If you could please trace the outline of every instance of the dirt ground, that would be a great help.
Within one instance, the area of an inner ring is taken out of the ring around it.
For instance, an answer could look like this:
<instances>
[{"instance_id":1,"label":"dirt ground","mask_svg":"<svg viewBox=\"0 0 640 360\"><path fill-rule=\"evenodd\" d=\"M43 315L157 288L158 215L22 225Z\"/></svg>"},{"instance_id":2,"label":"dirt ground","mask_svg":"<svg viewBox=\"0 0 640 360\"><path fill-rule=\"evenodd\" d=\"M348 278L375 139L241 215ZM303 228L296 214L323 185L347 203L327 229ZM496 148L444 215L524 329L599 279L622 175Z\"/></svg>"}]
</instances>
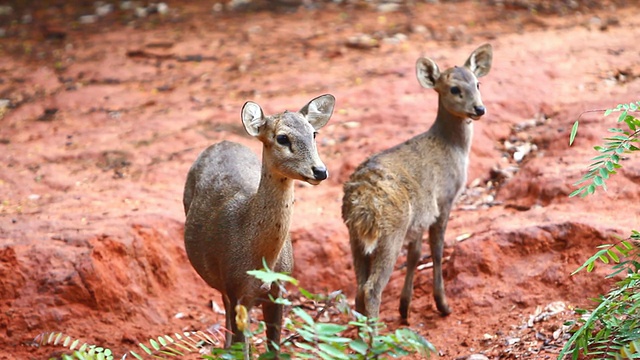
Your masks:
<instances>
[{"instance_id":1,"label":"dirt ground","mask_svg":"<svg viewBox=\"0 0 640 360\"><path fill-rule=\"evenodd\" d=\"M561 323L574 316L571 308L590 305L589 298L608 289L604 268L595 275L569 275L593 253L597 245L612 241L612 234L625 235L639 224L640 164L637 159L624 160L624 169L608 182L609 190L587 199L567 198L613 119L594 112L583 115L576 145L568 147L569 130L581 112L638 100L640 68L638 3L588 2L469 1L413 2L396 10L371 2L306 2L297 8L282 0L269 10L225 8L212 2L171 2L146 16L118 6L104 16L81 17L95 12L94 6L51 1L32 9L24 4L0 8L0 359L43 359L59 353L60 348L35 348L30 341L44 331L58 331L123 353L151 337L187 330L204 330L225 320L210 304L223 305L217 292L206 285L191 268L184 251L182 193L187 170L200 151L223 138L248 145L259 155L259 143L246 135L240 121L240 109L247 99L259 103L267 113L296 110L318 95L331 92L337 99L335 114L318 137L319 150L331 177L317 187L298 185L292 231L296 265L294 274L308 290L323 292L341 289L353 300L355 284L346 229L340 218L342 184L358 164L368 156L427 130L437 109L437 93L421 88L415 77L415 60L429 55L443 67L462 64L473 48L490 41L494 49L494 66L480 87L489 113L475 124L467 190L452 213L446 235L445 285L453 315L439 317L432 299L432 274L427 265L419 267L409 325L429 339L445 359L463 359L478 353L493 359L554 359L565 337ZM399 326L398 300L405 272L403 254L383 296L382 318L392 329Z\"/></svg>"}]
</instances>

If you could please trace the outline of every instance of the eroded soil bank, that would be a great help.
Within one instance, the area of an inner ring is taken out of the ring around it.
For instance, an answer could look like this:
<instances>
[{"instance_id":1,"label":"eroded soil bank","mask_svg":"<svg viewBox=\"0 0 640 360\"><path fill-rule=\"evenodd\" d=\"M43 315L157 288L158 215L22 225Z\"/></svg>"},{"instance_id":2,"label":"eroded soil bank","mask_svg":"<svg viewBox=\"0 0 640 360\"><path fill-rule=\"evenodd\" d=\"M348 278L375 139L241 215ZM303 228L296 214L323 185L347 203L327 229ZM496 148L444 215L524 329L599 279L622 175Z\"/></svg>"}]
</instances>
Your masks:
<instances>
[{"instance_id":1,"label":"eroded soil bank","mask_svg":"<svg viewBox=\"0 0 640 360\"><path fill-rule=\"evenodd\" d=\"M493 71L482 80L482 94L489 113L476 123L467 190L451 217L447 234L445 282L453 314L442 319L433 307L430 269L418 270L410 325L434 343L444 358L452 359L483 352L491 358L545 358L558 351L553 335L574 306L588 306L587 298L610 286L598 276L568 275L615 233L624 235L639 223L640 165L636 159L624 160L624 169L609 182L609 191L584 200L567 197L593 154L592 148L615 120L596 113L585 113L576 145L568 147L569 129L580 113L639 99L640 53L636 45L640 32L637 2L625 8L609 3L593 9L578 1L578 9L530 2L535 11L513 3L460 2L420 3L390 13L368 6L322 3L273 11L212 11L212 4L168 3L168 13L136 17L133 10L116 10L88 24L78 18L93 6L50 5L31 12L32 23L10 22L30 10L16 5L4 21L0 47L0 359L46 359L59 349L30 347L28 342L43 331L60 331L121 353L154 336L185 330L203 330L225 319L211 309L211 301L222 306L218 293L207 287L190 266L184 254L182 192L187 170L199 152L211 143L225 139L244 143L259 153L258 142L246 136L238 115L245 100L257 101L268 113L298 109L313 97L329 92L338 98L334 117L318 137L320 153L331 174L319 187L298 186L292 233L296 263L295 276L311 291L343 290L352 299L355 285L346 229L340 218L342 183L366 156L427 130L435 116L437 93L420 87L415 77L415 59L429 55L443 67L461 64L472 50L485 41L494 46ZM399 326L397 304L404 276L404 254L383 296L382 317L393 328ZM375 41L362 43L363 33Z\"/></svg>"}]
</instances>

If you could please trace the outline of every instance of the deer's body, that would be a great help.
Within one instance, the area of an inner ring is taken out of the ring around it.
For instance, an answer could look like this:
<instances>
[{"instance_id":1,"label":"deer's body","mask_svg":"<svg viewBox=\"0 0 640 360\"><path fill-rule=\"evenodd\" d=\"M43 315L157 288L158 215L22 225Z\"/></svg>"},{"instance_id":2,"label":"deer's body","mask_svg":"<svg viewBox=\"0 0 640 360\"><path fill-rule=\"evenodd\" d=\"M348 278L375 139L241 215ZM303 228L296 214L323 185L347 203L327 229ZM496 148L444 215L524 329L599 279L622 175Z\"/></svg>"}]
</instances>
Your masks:
<instances>
[{"instance_id":1,"label":"deer's body","mask_svg":"<svg viewBox=\"0 0 640 360\"><path fill-rule=\"evenodd\" d=\"M402 320L407 321L413 286L414 272L421 255L422 235L427 230L434 266L434 296L438 310L445 316L451 312L446 300L442 276L442 260L445 232L450 212L455 200L463 189L467 179L467 169L473 131L472 119L479 119L485 112L478 88L477 78L488 73L491 65L492 53L490 45L483 45L472 53L464 67L453 67L441 73L434 61L426 58L419 59L417 65L418 81L426 88L433 88L439 93L439 102L436 120L428 131L396 146L370 157L357 168L345 184L342 211L343 219L348 228L358 288L356 298L356 310L370 317L378 317L382 291L388 282L403 244L408 242L407 274L401 296L400 309Z\"/></svg>"},{"instance_id":2,"label":"deer's body","mask_svg":"<svg viewBox=\"0 0 640 360\"><path fill-rule=\"evenodd\" d=\"M271 303L269 296L279 297L278 286L266 287L257 279L247 274L248 270L263 269L263 259L270 268L280 272L291 272L293 265L292 246L288 235L294 199L293 180L303 180L315 185L328 177L326 168L318 156L314 138L316 130L325 125L330 118L334 103L333 95L324 95L313 100L298 112L287 112L265 117L257 104L249 102L243 107L242 118L247 132L264 143L262 163L246 146L226 141L211 146L202 152L189 170L185 186L183 202L186 216L185 229L185 246L188 257L198 274L212 287L221 292L226 312L226 327L234 333L227 334L225 346L244 341L243 333L236 322L236 305L242 305L249 309L255 305L262 305L269 340L279 345L282 306Z\"/></svg>"}]
</instances>

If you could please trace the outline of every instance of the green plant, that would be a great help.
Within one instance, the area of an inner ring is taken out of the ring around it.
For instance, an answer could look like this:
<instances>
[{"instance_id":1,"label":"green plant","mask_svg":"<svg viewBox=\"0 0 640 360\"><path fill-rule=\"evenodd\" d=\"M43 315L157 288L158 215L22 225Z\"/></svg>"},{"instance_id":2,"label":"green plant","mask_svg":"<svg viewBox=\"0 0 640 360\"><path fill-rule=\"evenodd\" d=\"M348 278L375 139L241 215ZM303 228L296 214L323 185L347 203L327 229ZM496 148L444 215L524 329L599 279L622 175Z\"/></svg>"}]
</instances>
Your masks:
<instances>
[{"instance_id":1,"label":"green plant","mask_svg":"<svg viewBox=\"0 0 640 360\"><path fill-rule=\"evenodd\" d=\"M603 146L595 146L594 149L602 154L593 158L588 171L575 185L584 184L570 194L570 198L579 194L582 197L593 194L598 186L602 187L606 190L605 182L611 175L616 173L616 169L622 167L619 163L621 159L620 155L624 153L634 152L640 150L634 144L638 143L638 137L640 130L640 120L629 113L637 112L640 107L640 101L627 104L619 104L616 108L604 110L604 116L607 116L614 112L620 112L617 122L618 124L625 123L629 129L613 128L608 129L613 134L605 139ZM570 136L569 144L572 145L577 134L579 123L579 119L573 125Z\"/></svg>"},{"instance_id":2,"label":"green plant","mask_svg":"<svg viewBox=\"0 0 640 360\"><path fill-rule=\"evenodd\" d=\"M424 338L410 329L402 328L392 332L385 332L386 325L376 319L370 319L350 308L344 295L340 292L334 292L328 295L310 293L299 285L296 279L287 275L274 272L265 267L265 269L248 272L267 284L277 283L283 290L285 284L289 283L296 287L302 298L302 302L296 306L290 299L280 298L272 300L292 307L292 315L285 320L284 329L290 334L280 345L280 359L373 359L404 356L415 353L427 358L437 350ZM323 317L331 318L331 315L341 319L346 325L328 321L319 321ZM314 317L310 315L307 307L316 309Z\"/></svg>"},{"instance_id":3,"label":"green plant","mask_svg":"<svg viewBox=\"0 0 640 360\"><path fill-rule=\"evenodd\" d=\"M291 307L291 315L285 318L283 329L286 338L279 346L281 359L374 359L405 356L416 353L426 358L436 351L433 345L420 335L408 328L403 328L390 332L385 332L386 326L376 319L370 319L351 309L345 296L339 291L328 294L313 294L299 286L298 280L288 275L272 271L266 267L262 270L249 271L249 274L257 278L269 286L274 283L282 289L281 293L287 293L285 285L290 284L296 288L300 298L293 299L281 297L271 300ZM218 337L213 337L202 332L191 332L172 336L165 335L149 341L149 345L138 344L144 352L140 355L130 350L122 359L130 355L137 359L144 359L143 355L155 358L165 359L199 351L203 344L210 346L219 344ZM206 359L223 359L227 360L250 359L273 359L275 354L261 351L267 339L264 333L265 323L259 322L251 329L249 315L240 305L241 310L236 320L241 323L247 339L246 344L238 343L227 349L214 347L208 355L202 355ZM114 360L111 350L87 344L80 345L80 341L60 333L42 333L34 340L37 345L59 345L74 351L72 355L63 355L62 360ZM328 321L333 319L339 319L343 324Z\"/></svg>"},{"instance_id":4,"label":"green plant","mask_svg":"<svg viewBox=\"0 0 640 360\"><path fill-rule=\"evenodd\" d=\"M172 336L168 335L161 336L156 339L150 339L148 346L140 342L139 346L142 350L141 355L131 350L121 357L124 359L129 355L136 359L144 359L143 355L146 355L157 358L175 357L190 353L198 352L204 345L214 346L220 344L219 337L221 333L215 334L208 334L201 331L194 331L181 334L176 333ZM60 332L46 332L40 334L34 339L34 343L38 346L46 346L50 345L63 347L72 351L71 355L62 355L61 360L114 360L114 355L111 349L106 348L95 345L90 345L72 337Z\"/></svg>"},{"instance_id":5,"label":"green plant","mask_svg":"<svg viewBox=\"0 0 640 360\"><path fill-rule=\"evenodd\" d=\"M621 274L626 276L617 282L606 295L601 295L596 299L597 305L594 310L577 309L576 311L581 317L575 321L571 321L565 324L576 328L557 358L561 359L570 354L572 359L577 359L582 355L589 358L612 358L617 359L640 358L640 232L633 230L627 239L619 239L617 243L598 246L599 250L571 275L583 270L589 272L593 271L597 263L614 264L612 271L608 278ZM582 197L593 194L599 185L606 190L605 181L621 167L619 163L621 154L635 152L640 150L635 144L640 132L640 120L629 113L637 112L640 107L640 102L620 105L613 109L605 110L605 116L617 111L622 112L618 118L618 124L625 123L629 129L612 128L608 131L615 134L604 139L604 144L594 149L602 154L595 157L588 171L576 185L583 184L575 191L569 195ZM578 128L578 121L576 121L570 134L570 145L574 141Z\"/></svg>"}]
</instances>

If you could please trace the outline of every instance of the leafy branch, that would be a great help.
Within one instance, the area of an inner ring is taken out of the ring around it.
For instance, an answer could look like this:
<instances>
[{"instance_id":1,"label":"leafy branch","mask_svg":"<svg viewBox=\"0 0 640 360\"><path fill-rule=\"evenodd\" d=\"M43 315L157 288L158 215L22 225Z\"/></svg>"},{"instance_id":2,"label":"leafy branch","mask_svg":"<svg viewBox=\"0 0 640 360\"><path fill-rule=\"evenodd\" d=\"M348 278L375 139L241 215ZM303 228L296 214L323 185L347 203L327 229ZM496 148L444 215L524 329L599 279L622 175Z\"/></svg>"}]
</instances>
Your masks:
<instances>
[{"instance_id":1,"label":"leafy branch","mask_svg":"<svg viewBox=\"0 0 640 360\"><path fill-rule=\"evenodd\" d=\"M575 327L574 332L559 354L558 359L563 359L570 354L572 359L578 359L581 355L587 358L602 358L623 359L640 358L640 232L633 230L627 239L620 239L617 243L598 246L599 250L571 275L583 270L592 272L597 263L614 264L608 278L622 274L626 275L607 294L598 296L596 309L590 311L576 308L576 313L582 316L577 320L568 322L564 325ZM608 131L614 134L604 139L604 145L594 147L601 155L594 157L587 173L575 185L582 185L569 195L582 197L593 194L599 185L606 190L605 182L620 166L621 154L635 152L640 150L636 145L640 131L640 120L628 113L639 111L640 102L621 104L613 109L609 109L604 112L605 117L619 111L618 123L625 123L628 129L613 128ZM578 121L575 121L571 133L569 143L573 145L578 129Z\"/></svg>"},{"instance_id":2,"label":"leafy branch","mask_svg":"<svg viewBox=\"0 0 640 360\"><path fill-rule=\"evenodd\" d=\"M574 185L582 185L568 196L572 197L578 195L582 197L595 193L597 187L602 187L606 192L606 180L621 167L620 162L622 154L640 150L635 144L639 142L638 137L640 133L640 119L628 114L634 112L638 112L640 108L640 101L627 104L620 104L615 108L605 110L604 116L607 116L614 112L620 112L617 123L625 123L629 129L613 128L607 129L612 135L608 137L604 138L605 142L602 146L595 146L594 149L602 154L593 158L586 174L578 181ZM570 136L569 144L572 145L578 132L579 118L573 125Z\"/></svg>"}]
</instances>

